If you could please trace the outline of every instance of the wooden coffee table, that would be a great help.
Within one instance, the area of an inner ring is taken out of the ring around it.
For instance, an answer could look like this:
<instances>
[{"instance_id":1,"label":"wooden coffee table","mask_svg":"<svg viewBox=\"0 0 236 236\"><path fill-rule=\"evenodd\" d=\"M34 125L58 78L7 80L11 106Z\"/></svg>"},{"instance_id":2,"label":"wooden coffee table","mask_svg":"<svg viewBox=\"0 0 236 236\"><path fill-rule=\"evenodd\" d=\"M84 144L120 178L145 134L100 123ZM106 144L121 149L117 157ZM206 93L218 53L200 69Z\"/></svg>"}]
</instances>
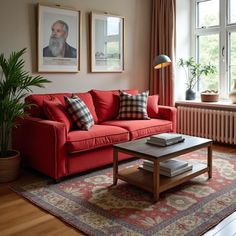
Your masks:
<instances>
[{"instance_id":1,"label":"wooden coffee table","mask_svg":"<svg viewBox=\"0 0 236 236\"><path fill-rule=\"evenodd\" d=\"M184 142L165 147L160 147L152 145L146 143L146 138L114 145L113 148L114 161L113 164L113 185L117 185L117 180L120 179L150 192L153 193L154 201L157 201L161 192L179 185L189 180L206 172L208 172L208 177L211 178L212 176L212 140L208 139L183 135L185 138ZM172 177L168 177L160 175L160 167L159 163L166 160L177 157L177 156L194 151L205 147L207 147L208 151L207 158L207 164L198 163L193 165L193 169L176 176ZM153 173L142 169L138 168L138 165L127 168L123 168L122 170L118 170L118 152L129 154L140 159L143 159L153 161L154 165L154 169Z\"/></svg>"}]
</instances>

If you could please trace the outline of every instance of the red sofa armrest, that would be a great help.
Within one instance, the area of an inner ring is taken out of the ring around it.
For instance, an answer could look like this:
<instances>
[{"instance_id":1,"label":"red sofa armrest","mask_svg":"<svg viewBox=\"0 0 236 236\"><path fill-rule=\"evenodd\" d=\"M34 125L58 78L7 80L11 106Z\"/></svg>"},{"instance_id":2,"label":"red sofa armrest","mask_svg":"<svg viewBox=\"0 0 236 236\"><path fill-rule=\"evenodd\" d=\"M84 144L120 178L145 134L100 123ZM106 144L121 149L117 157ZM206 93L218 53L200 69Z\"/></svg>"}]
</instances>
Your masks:
<instances>
[{"instance_id":1,"label":"red sofa armrest","mask_svg":"<svg viewBox=\"0 0 236 236\"><path fill-rule=\"evenodd\" d=\"M158 110L157 118L172 121L173 127L173 132L176 132L176 124L177 118L176 120L177 113L177 109L174 107L167 106L163 106L159 105L158 108L159 112Z\"/></svg>"},{"instance_id":2,"label":"red sofa armrest","mask_svg":"<svg viewBox=\"0 0 236 236\"><path fill-rule=\"evenodd\" d=\"M20 151L23 159L30 166L41 172L46 174L54 178L54 179L58 179L63 176L67 175L67 164L65 148L66 138L67 134L65 124L58 122L32 117L27 117L23 118L18 118L16 121L18 125L17 127L13 129L12 136L12 144L13 148Z\"/></svg>"}]
</instances>

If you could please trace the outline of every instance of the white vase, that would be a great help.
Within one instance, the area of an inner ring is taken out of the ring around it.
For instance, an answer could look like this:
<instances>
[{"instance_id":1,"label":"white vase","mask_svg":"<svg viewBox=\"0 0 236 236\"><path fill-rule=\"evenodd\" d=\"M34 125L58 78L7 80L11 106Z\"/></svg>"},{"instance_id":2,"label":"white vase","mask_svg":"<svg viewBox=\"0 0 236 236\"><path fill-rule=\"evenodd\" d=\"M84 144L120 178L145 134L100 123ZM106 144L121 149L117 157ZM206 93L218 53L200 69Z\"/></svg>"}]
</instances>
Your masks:
<instances>
[{"instance_id":1,"label":"white vase","mask_svg":"<svg viewBox=\"0 0 236 236\"><path fill-rule=\"evenodd\" d=\"M233 84L231 92L229 94L229 98L231 99L232 103L236 104L236 79L234 79L233 82Z\"/></svg>"}]
</instances>

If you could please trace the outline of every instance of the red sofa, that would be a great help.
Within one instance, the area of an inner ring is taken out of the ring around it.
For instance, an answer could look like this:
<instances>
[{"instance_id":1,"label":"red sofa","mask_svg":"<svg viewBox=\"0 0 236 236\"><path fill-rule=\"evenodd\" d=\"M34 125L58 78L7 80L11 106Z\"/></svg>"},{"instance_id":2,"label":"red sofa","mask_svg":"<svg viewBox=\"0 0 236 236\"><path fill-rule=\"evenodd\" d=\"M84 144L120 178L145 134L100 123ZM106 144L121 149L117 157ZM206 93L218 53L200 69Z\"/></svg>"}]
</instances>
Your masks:
<instances>
[{"instance_id":1,"label":"red sofa","mask_svg":"<svg viewBox=\"0 0 236 236\"><path fill-rule=\"evenodd\" d=\"M176 132L176 109L173 107L162 106L154 107L149 106L152 96L148 100L148 115L152 118L149 120L116 120L119 109L119 90L104 91L92 90L85 93L76 93L85 103L93 116L95 123L88 131L78 130L74 129L67 131L65 123L49 120L46 118L43 107L43 101L52 99L53 97L57 97L65 107L64 96L71 96L71 93L51 94L37 94L31 95L26 98L26 102L37 104L29 110L30 115L22 119L18 119L19 126L13 130L12 137L12 142L13 148L20 151L23 159L29 166L51 177L57 181L62 177L77 173L112 163L113 159L112 145L117 143L124 142L149 136L155 134L165 132ZM123 154L119 156L119 160L131 157ZM132 94L137 94L138 90L125 90Z\"/></svg>"}]
</instances>

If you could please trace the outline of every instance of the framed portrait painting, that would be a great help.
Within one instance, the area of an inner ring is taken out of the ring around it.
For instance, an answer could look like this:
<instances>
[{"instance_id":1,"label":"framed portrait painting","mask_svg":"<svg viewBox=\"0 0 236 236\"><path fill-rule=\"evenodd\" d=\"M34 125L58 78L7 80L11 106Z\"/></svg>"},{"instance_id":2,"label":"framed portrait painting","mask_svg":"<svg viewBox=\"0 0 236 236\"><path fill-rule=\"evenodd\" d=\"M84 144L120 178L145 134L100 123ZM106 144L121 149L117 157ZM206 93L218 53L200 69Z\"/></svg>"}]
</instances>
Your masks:
<instances>
[{"instance_id":1,"label":"framed portrait painting","mask_svg":"<svg viewBox=\"0 0 236 236\"><path fill-rule=\"evenodd\" d=\"M91 72L122 72L124 69L124 18L119 16L107 14L103 14L97 13L92 12L90 21L91 21L90 29L91 37Z\"/></svg>"},{"instance_id":2,"label":"framed portrait painting","mask_svg":"<svg viewBox=\"0 0 236 236\"><path fill-rule=\"evenodd\" d=\"M80 68L80 11L59 7L55 7L43 5L38 5L38 72L78 72Z\"/></svg>"}]
</instances>

